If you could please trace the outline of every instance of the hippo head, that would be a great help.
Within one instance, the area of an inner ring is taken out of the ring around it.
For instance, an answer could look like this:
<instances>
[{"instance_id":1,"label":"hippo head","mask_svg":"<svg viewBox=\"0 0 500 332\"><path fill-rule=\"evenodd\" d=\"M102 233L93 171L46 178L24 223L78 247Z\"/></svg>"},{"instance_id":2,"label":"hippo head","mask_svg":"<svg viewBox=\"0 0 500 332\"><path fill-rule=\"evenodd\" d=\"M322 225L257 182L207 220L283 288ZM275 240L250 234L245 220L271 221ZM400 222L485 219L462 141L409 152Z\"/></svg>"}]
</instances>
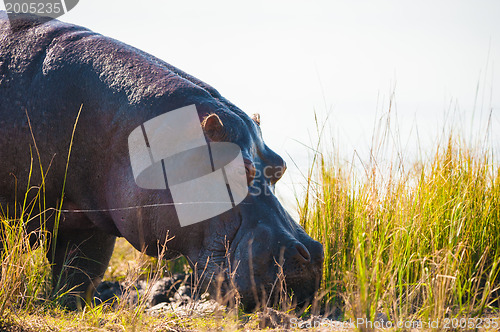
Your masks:
<instances>
[{"instance_id":1,"label":"hippo head","mask_svg":"<svg viewBox=\"0 0 500 332\"><path fill-rule=\"evenodd\" d=\"M221 213L192 224L183 225L179 214L175 212L172 195L174 183L167 181L170 190L150 190L120 179L132 177L130 159L118 159L121 164L112 168L113 176L109 176L107 203L111 206L137 206L129 209L112 209L111 214L120 233L134 246L152 256L159 256L158 248L167 248L162 257L169 259L183 255L187 258L197 277L200 291L210 290L222 296L222 300L232 300L236 289L245 308L251 309L259 305L274 304L277 298L285 293L293 294L292 301L298 304L310 302L318 288L322 274L323 252L322 245L308 236L300 225L295 222L282 206L274 194L274 187L287 168L282 158L266 146L263 140L258 118L251 118L230 103L211 101L196 104L198 115L196 122L204 142L212 146L234 146L239 153L239 187L245 190L238 203ZM167 178L171 171L191 173L191 168L197 162L175 162L169 167L164 159ZM199 212L202 208L185 199L180 205ZM166 184L160 180L147 183L149 187ZM187 194L197 191L202 192L207 188L198 186ZM215 201L222 201L221 197L209 196ZM158 167L158 174L163 177L162 167ZM150 128L145 124L144 130L149 135ZM142 128L135 129L142 135ZM151 146L155 146L148 135ZM166 139L159 142L170 142Z\"/></svg>"},{"instance_id":2,"label":"hippo head","mask_svg":"<svg viewBox=\"0 0 500 332\"><path fill-rule=\"evenodd\" d=\"M263 143L259 116L250 117L238 110L230 112L222 112L206 115L202 123L206 135L210 141L235 143L241 148L246 172L248 187L248 196L235 208L208 221L200 223L205 235L202 250L197 253L197 257L188 257L202 280L211 280L214 291L220 291L221 285L214 280L225 280L225 291L236 288L246 309L251 309L258 305L274 303L278 297L286 292L293 295L293 301L298 304L309 303L319 286L322 273L323 255L323 246L307 235L302 227L294 221L281 205L274 193L274 188L286 169L285 161ZM221 275L225 278L212 278Z\"/></svg>"}]
</instances>

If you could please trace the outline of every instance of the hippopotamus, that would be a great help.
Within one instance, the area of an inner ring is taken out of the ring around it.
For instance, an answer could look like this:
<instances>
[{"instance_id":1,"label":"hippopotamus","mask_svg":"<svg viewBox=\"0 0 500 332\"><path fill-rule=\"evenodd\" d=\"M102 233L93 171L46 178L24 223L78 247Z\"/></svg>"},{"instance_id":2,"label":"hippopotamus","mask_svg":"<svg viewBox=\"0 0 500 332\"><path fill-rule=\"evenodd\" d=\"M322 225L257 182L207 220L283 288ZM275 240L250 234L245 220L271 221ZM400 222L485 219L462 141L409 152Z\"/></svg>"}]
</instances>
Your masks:
<instances>
[{"instance_id":1,"label":"hippopotamus","mask_svg":"<svg viewBox=\"0 0 500 332\"><path fill-rule=\"evenodd\" d=\"M140 50L82 27L29 15L8 15L0 11L0 190L0 201L6 218L25 213L27 232L35 235L42 226L47 250L47 257L52 267L54 290L72 290L67 303L85 304L80 299L89 300L107 268L117 237L123 237L133 246L151 256L173 259L185 255L194 273L210 291L217 287L228 295L231 284L244 308L256 308L262 296L271 296L278 287L277 280L281 280L297 303L308 303L317 292L322 274L323 246L312 239L281 205L274 193L274 187L286 168L284 160L264 143L258 117L251 117L227 100L213 87L161 60ZM142 188L135 183L129 153L128 139L131 132L152 118L194 104L207 142L230 142L236 144L241 151L248 183L248 193L240 204L223 213L191 225L181 226L175 212L171 191ZM23 210L21 205L26 200L30 205Z\"/></svg>"}]
</instances>

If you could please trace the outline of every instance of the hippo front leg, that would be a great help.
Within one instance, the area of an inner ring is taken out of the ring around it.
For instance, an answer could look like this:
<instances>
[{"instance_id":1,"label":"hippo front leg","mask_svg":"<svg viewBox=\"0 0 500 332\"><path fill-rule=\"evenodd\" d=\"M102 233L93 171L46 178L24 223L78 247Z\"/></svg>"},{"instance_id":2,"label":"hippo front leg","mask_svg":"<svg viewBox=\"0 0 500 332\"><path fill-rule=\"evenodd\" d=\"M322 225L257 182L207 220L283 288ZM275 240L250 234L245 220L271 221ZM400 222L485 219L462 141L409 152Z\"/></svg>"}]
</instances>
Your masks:
<instances>
[{"instance_id":1,"label":"hippo front leg","mask_svg":"<svg viewBox=\"0 0 500 332\"><path fill-rule=\"evenodd\" d=\"M60 293L69 292L67 296L63 296L61 302L69 309L73 310L82 308L86 303L90 303L96 287L101 281L113 252L116 236L102 232L98 228L69 230L67 228L58 232L55 249L51 247L47 254L48 259L53 265L52 269L53 281L53 290L55 294Z\"/></svg>"}]
</instances>

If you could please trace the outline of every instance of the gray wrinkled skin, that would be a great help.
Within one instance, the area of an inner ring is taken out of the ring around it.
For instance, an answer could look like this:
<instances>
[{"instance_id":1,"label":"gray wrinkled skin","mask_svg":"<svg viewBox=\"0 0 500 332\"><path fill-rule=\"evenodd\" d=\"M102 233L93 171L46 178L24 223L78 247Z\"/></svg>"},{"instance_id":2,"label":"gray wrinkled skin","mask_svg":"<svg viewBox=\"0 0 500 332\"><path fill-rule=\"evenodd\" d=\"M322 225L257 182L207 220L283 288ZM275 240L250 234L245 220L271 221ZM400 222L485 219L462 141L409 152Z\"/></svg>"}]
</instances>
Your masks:
<instances>
[{"instance_id":1,"label":"gray wrinkled skin","mask_svg":"<svg viewBox=\"0 0 500 332\"><path fill-rule=\"evenodd\" d=\"M56 244L52 240L48 257L54 265L53 272L56 277L62 273L61 283L56 288L76 286L77 295L90 295L106 269L117 236L123 236L136 248L156 257L168 238L166 259L185 255L198 273L208 277L221 273L233 276L244 305L251 309L256 303L255 293L270 292L278 270L276 262L283 262L287 288L293 290L298 302L306 301L318 289L324 252L321 244L313 240L290 217L273 194L274 185L284 167L283 159L265 145L258 124L207 84L152 56L132 47L83 28L53 20L40 25L33 17L21 16L9 24L5 12L0 12L0 159L0 194L3 210L12 212L20 208L14 202L22 202L28 185L29 167L33 156L33 174L29 184L41 184L40 163L45 173L45 201L47 207L56 207L61 195L71 135L79 109L83 105L75 133L65 188L64 210L94 210L63 213ZM224 135L216 137L238 144L246 161L254 165L257 174L246 198L236 209L197 224L181 228L173 206L146 207L155 204L172 202L169 190L144 190L134 183L126 139L133 129L155 116L196 103L201 122L208 114L216 113L224 125ZM45 213L49 232L54 226L54 210ZM39 217L29 223L29 231L40 227ZM40 157L39 161L28 123L28 115ZM63 270L64 259L72 267ZM266 166L269 176L262 174ZM32 190L28 196L33 197L36 191ZM32 215L39 214L36 206ZM123 207L138 207L129 209L115 209Z\"/></svg>"}]
</instances>

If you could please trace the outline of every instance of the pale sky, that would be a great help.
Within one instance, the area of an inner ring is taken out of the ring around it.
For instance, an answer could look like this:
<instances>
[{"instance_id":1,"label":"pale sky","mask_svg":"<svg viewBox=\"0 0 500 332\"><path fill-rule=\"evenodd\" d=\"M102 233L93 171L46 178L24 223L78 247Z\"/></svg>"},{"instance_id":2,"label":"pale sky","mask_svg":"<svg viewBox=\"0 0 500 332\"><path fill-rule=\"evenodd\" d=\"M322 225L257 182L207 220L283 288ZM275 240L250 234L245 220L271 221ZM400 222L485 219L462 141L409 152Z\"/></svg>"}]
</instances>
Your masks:
<instances>
[{"instance_id":1,"label":"pale sky","mask_svg":"<svg viewBox=\"0 0 500 332\"><path fill-rule=\"evenodd\" d=\"M328 116L327 126L330 132L326 137L345 160L350 160L356 150L362 159L367 159L375 120L387 113L390 96L394 90L400 139L410 161L415 157L417 144L416 127L421 148L429 151L443 126L447 111L451 110L457 119L446 123L458 127L470 128L475 104L476 132L480 132L491 109L493 134L500 133L500 9L499 0L481 1L406 1L396 0L378 1L282 1L172 1L80 0L79 5L59 19L81 25L144 50L212 85L223 95L249 114L257 112L261 114L264 137L269 146L285 158L291 171L280 191L283 196L290 198L290 182L302 182L290 159L294 159L304 170L308 165L308 151L298 141L310 146L316 135L314 123L314 110L322 121ZM496 135L493 143L500 146L500 134Z\"/></svg>"}]
</instances>

